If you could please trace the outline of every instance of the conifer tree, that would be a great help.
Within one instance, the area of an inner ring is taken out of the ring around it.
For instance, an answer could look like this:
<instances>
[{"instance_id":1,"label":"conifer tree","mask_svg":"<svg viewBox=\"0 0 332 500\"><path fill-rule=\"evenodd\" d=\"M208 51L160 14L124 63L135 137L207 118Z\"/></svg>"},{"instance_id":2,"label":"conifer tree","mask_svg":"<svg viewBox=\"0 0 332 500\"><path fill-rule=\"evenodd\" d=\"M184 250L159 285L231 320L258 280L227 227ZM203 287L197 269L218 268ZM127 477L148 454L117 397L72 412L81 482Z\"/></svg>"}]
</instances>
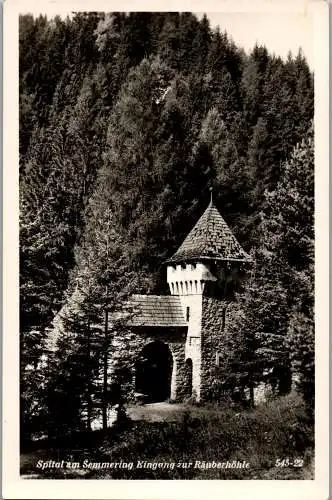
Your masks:
<instances>
[{"instance_id":1,"label":"conifer tree","mask_svg":"<svg viewBox=\"0 0 332 500\"><path fill-rule=\"evenodd\" d=\"M114 303L114 311L120 310L132 282L136 292L166 292L160 264L176 249L203 211L212 185L216 202L235 230L236 235L246 250L255 249L256 274L243 296L243 309L248 313L239 319L243 349L230 358L229 373L238 366L242 385L253 386L272 357L270 350L286 350L306 394L312 393L313 300L312 295L313 235L311 215L313 210L311 158L313 146L306 142L291 155L293 147L305 134L313 114L313 77L302 54L284 61L269 54L264 47L255 47L249 56L235 46L225 33L211 31L206 17L199 21L193 13L144 13L78 14L66 19L25 16L20 17L20 234L21 353L24 420L29 423L28 412L39 389L29 374L29 367L37 363L44 349L45 330L72 294L76 276L81 281L80 292L88 291L105 318L106 303ZM60 350L77 359L89 337L88 296L68 321L68 330L77 330L76 352L70 352L70 342L64 341ZM89 392L106 408L106 393L95 388L87 389L87 379L77 373L73 379L82 389L77 405L86 410ZM118 325L108 332L110 338L119 338L125 326ZM62 384L70 378L70 363L66 365L64 356ZM114 241L114 250L106 257L106 241ZM299 349L303 343L308 358L302 360ZM99 333L100 345L105 345L103 328ZM39 397L38 407L42 413L45 405ZM284 357L279 366L288 367ZM80 425L82 415L75 414Z\"/></svg>"},{"instance_id":2,"label":"conifer tree","mask_svg":"<svg viewBox=\"0 0 332 500\"><path fill-rule=\"evenodd\" d=\"M274 192L266 193L266 203L262 221L259 229L261 233L261 259L255 263L261 266L253 281L255 287L250 290L248 296L250 305L246 309L246 318L254 331L261 334L259 352L274 364L274 374L278 374L281 392L289 389L289 374L291 367L298 376L300 390L303 394L309 409L312 402L313 395L314 339L313 297L314 289L313 277L314 205L313 132L311 127L301 143L294 150L290 159L283 164L281 178Z\"/></svg>"},{"instance_id":3,"label":"conifer tree","mask_svg":"<svg viewBox=\"0 0 332 500\"><path fill-rule=\"evenodd\" d=\"M270 247L274 248L275 253L283 257L284 261L285 271L283 282L288 295L289 310L288 341L294 372L298 381L298 386L305 400L309 413L313 414L314 402L314 150L313 129L312 124L306 135L298 146L294 150L289 161L284 164L281 180L275 191L268 196L269 218L264 223L269 232Z\"/></svg>"}]
</instances>

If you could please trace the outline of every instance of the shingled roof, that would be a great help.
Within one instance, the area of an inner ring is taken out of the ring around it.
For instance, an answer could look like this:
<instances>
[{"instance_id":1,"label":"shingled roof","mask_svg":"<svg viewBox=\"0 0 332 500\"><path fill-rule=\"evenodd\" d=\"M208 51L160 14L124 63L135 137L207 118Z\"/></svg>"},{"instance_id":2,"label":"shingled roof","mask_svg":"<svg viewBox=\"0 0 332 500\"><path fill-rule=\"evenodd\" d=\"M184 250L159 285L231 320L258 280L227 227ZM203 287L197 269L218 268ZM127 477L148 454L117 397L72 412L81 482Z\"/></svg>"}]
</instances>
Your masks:
<instances>
[{"instance_id":1,"label":"shingled roof","mask_svg":"<svg viewBox=\"0 0 332 500\"><path fill-rule=\"evenodd\" d=\"M130 303L133 307L133 318L130 322L131 326L181 327L186 327L187 323L185 320L179 296L175 296L137 295L133 295L130 300Z\"/></svg>"},{"instance_id":2,"label":"shingled roof","mask_svg":"<svg viewBox=\"0 0 332 500\"><path fill-rule=\"evenodd\" d=\"M193 228L177 251L167 262L170 263L177 263L187 261L200 259L205 260L212 260L235 261L249 262L251 259L241 246L214 205L211 198L209 206Z\"/></svg>"}]
</instances>

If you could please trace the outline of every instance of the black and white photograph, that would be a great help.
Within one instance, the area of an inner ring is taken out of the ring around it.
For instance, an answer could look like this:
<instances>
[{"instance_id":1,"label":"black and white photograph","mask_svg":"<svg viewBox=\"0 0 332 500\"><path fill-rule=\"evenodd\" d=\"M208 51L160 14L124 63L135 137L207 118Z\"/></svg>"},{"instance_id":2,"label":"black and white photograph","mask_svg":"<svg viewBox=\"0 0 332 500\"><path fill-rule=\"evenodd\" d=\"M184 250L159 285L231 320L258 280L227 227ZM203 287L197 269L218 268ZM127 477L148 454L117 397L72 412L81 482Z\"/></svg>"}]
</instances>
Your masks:
<instances>
[{"instance_id":1,"label":"black and white photograph","mask_svg":"<svg viewBox=\"0 0 332 500\"><path fill-rule=\"evenodd\" d=\"M19 261L18 310L19 374L18 378L19 476L22 485L41 480L158 480L293 480L291 484L315 481L318 373L315 358L315 339L327 337L317 329L315 295L317 284L316 195L316 125L315 22L307 1L292 11L251 10L211 11L202 3L200 11L183 10L114 9L111 2L102 9L71 9L47 12L37 3L20 10L18 18L18 249Z\"/></svg>"}]
</instances>

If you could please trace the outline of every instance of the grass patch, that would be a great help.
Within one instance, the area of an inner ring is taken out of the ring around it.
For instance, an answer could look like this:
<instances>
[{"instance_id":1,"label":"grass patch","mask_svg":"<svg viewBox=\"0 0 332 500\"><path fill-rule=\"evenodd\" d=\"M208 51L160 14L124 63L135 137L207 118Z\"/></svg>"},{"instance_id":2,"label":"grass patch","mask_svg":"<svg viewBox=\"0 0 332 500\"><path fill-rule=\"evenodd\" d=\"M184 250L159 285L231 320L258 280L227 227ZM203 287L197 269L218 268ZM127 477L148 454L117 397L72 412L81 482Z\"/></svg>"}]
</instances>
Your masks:
<instances>
[{"instance_id":1,"label":"grass patch","mask_svg":"<svg viewBox=\"0 0 332 500\"><path fill-rule=\"evenodd\" d=\"M217 406L199 407L188 405L178 422L133 422L125 429L109 429L108 434L94 433L90 443L82 442L78 451L71 449L66 451L53 448L48 450L36 451L22 456L21 474L39 474L39 478L133 479L313 479L313 450L314 446L313 425L307 421L302 403L296 395L288 396L259 406L251 410L240 411L228 410ZM72 461L76 461L81 465L76 469L46 469L42 471L36 469L36 464L39 459L67 460L70 452ZM249 469L230 468L209 468L195 467L196 461L207 462L245 461L249 463ZM124 468L100 469L83 469L82 464L84 459L92 463L113 462L124 463L133 463L132 469ZM276 460L288 459L291 463L296 459L304 460L302 467L287 466L275 467ZM158 464L174 464L174 468L165 467L147 468L137 468L137 461ZM180 462L193 465L185 467L177 466Z\"/></svg>"}]
</instances>

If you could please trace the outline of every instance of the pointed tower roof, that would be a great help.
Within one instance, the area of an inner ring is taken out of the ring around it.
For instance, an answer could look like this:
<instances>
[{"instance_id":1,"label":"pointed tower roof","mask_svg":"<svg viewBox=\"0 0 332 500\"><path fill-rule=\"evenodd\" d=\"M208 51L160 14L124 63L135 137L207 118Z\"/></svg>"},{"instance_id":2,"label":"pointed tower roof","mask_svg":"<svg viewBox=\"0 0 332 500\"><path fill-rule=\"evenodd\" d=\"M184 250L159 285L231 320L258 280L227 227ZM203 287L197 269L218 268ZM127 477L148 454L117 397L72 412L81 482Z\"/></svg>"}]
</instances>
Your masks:
<instances>
[{"instance_id":1,"label":"pointed tower roof","mask_svg":"<svg viewBox=\"0 0 332 500\"><path fill-rule=\"evenodd\" d=\"M243 249L212 202L212 197L209 205L203 214L177 251L168 261L170 263L178 263L186 261L199 260L212 260L233 261L250 262L251 258Z\"/></svg>"}]
</instances>

